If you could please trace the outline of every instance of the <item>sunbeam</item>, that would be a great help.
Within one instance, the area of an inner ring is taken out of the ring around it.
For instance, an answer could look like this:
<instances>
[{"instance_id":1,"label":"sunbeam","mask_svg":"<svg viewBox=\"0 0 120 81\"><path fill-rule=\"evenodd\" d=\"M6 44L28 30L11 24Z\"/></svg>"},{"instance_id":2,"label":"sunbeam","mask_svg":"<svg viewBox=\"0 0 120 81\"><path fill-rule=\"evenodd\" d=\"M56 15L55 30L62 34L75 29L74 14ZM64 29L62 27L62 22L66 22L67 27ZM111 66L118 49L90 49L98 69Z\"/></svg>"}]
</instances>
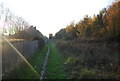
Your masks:
<instances>
[{"instance_id":1,"label":"sunbeam","mask_svg":"<svg viewBox=\"0 0 120 81\"><path fill-rule=\"evenodd\" d=\"M37 76L41 77L40 76L33 67L25 58L13 45L9 42L7 38L3 36L4 38L7 42L17 53L28 65L37 75Z\"/></svg>"}]
</instances>

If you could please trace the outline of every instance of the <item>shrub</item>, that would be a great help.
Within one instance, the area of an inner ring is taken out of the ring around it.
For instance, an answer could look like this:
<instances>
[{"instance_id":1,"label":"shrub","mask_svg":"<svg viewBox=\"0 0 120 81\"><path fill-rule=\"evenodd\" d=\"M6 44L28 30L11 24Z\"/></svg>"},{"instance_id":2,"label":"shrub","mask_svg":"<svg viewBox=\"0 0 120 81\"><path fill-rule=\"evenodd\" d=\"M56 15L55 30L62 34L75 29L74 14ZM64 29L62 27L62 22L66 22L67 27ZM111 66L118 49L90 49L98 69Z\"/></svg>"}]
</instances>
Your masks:
<instances>
[{"instance_id":1,"label":"shrub","mask_svg":"<svg viewBox=\"0 0 120 81\"><path fill-rule=\"evenodd\" d=\"M79 78L82 79L94 79L98 76L97 75L95 70L91 70L90 68L90 70L86 68L85 68L81 69L81 71L79 73Z\"/></svg>"}]
</instances>

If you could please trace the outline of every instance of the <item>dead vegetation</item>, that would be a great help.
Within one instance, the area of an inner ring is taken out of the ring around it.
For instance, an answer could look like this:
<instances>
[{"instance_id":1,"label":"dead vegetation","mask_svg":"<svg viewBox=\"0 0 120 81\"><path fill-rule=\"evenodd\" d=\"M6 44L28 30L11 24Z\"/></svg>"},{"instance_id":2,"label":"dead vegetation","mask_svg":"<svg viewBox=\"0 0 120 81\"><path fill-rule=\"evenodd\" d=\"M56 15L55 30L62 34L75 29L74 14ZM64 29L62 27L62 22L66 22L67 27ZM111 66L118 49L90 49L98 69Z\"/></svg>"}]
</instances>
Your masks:
<instances>
[{"instance_id":1,"label":"dead vegetation","mask_svg":"<svg viewBox=\"0 0 120 81\"><path fill-rule=\"evenodd\" d=\"M66 65L66 73L68 73L68 78L86 79L120 79L120 68L119 55L118 44L117 42L113 42L109 43L104 41L105 42L96 42L82 41L82 44L81 42L71 41L62 41L58 40L60 41L55 41L55 42L57 46L61 52L62 55L63 53L65 63Z\"/></svg>"}]
</instances>

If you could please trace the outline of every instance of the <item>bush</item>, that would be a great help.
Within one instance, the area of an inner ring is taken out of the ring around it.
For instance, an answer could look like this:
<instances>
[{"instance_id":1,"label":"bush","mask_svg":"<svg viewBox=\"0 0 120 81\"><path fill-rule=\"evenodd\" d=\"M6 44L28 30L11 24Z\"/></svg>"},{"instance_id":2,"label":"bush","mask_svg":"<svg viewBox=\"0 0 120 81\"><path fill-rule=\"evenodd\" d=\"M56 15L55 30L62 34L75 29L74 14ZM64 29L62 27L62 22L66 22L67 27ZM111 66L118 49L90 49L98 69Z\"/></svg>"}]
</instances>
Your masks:
<instances>
[{"instance_id":1,"label":"bush","mask_svg":"<svg viewBox=\"0 0 120 81\"><path fill-rule=\"evenodd\" d=\"M82 68L84 69L80 69L82 70L78 73L80 73L79 76L80 79L95 79L97 75L95 70L90 70L86 68Z\"/></svg>"}]
</instances>

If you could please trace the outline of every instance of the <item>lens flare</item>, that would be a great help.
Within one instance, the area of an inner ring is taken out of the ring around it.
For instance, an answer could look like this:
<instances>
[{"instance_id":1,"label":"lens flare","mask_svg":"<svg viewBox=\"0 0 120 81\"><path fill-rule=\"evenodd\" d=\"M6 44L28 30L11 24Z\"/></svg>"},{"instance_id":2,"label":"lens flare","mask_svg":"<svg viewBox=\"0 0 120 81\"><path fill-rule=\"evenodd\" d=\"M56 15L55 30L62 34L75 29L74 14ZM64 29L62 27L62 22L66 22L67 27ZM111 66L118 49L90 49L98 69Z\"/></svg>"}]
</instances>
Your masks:
<instances>
[{"instance_id":1,"label":"lens flare","mask_svg":"<svg viewBox=\"0 0 120 81\"><path fill-rule=\"evenodd\" d=\"M11 44L7 38L3 36L4 38L7 42L17 53L28 65L34 72L39 78L40 76L33 67L25 58L15 47Z\"/></svg>"}]
</instances>

